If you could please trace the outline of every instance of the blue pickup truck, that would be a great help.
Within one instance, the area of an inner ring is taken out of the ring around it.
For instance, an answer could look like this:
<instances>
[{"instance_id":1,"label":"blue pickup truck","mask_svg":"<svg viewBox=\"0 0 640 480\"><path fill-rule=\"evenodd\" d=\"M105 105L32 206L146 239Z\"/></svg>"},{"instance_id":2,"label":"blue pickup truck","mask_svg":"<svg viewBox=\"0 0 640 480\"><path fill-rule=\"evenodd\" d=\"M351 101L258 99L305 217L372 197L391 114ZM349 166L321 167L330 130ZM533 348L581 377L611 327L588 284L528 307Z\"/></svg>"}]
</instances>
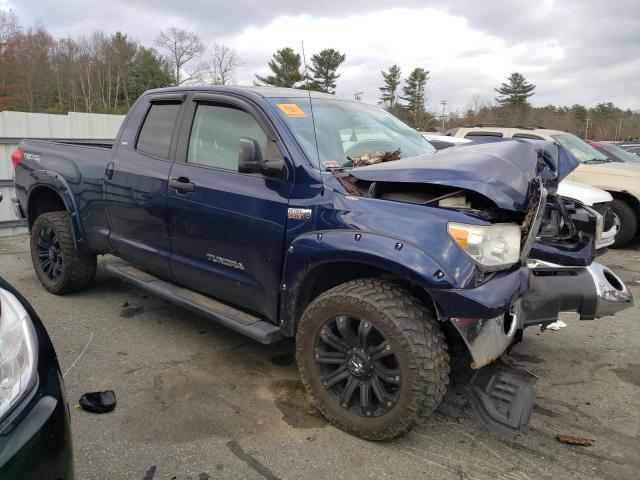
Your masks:
<instances>
[{"instance_id":1,"label":"blue pickup truck","mask_svg":"<svg viewBox=\"0 0 640 480\"><path fill-rule=\"evenodd\" d=\"M381 440L398 436L432 413L443 399L454 366L468 369L470 398L486 424L507 437L526 432L534 397L532 379L504 369L497 359L522 338L524 327L556 321L559 311L577 311L584 320L612 314L634 301L623 282L610 270L595 262L594 242L602 232L602 216L590 208L556 194L557 183L577 165L565 149L553 143L518 140L458 147L436 153L421 135L382 109L329 95L280 88L192 87L148 91L133 105L113 144L85 145L25 139L13 154L17 198L13 199L14 212L30 226L32 263L43 286L58 295L90 286L96 272L96 255L110 254L105 269L122 279L266 344L294 336L300 377L317 408L336 426L367 439Z\"/></svg>"}]
</instances>

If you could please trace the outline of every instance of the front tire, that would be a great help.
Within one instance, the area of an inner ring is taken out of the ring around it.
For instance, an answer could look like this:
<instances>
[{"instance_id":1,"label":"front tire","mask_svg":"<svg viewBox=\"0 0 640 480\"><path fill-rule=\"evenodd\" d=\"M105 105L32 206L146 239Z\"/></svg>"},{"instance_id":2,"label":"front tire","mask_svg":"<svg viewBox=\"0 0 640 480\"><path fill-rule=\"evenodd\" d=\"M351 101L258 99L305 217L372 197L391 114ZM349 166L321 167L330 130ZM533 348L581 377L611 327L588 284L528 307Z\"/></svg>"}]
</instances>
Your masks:
<instances>
[{"instance_id":1,"label":"front tire","mask_svg":"<svg viewBox=\"0 0 640 480\"><path fill-rule=\"evenodd\" d=\"M74 292L85 288L95 279L97 263L95 255L84 256L79 254L75 247L70 218L66 212L50 212L38 216L33 225L31 231L30 242L32 262L36 273L43 286L50 292L54 294L62 294Z\"/></svg>"},{"instance_id":2,"label":"front tire","mask_svg":"<svg viewBox=\"0 0 640 480\"><path fill-rule=\"evenodd\" d=\"M387 440L409 431L415 424L432 413L442 401L449 381L449 357L444 336L437 322L419 299L400 286L376 279L360 279L340 285L322 294L312 302L302 316L296 338L296 355L301 379L315 405L331 423L343 430L368 440Z\"/></svg>"},{"instance_id":3,"label":"front tire","mask_svg":"<svg viewBox=\"0 0 640 480\"><path fill-rule=\"evenodd\" d=\"M638 219L633 209L625 202L618 199L613 199L613 210L619 221L619 230L615 237L615 241L611 248L617 248L624 247L633 240L637 232L638 226Z\"/></svg>"}]
</instances>

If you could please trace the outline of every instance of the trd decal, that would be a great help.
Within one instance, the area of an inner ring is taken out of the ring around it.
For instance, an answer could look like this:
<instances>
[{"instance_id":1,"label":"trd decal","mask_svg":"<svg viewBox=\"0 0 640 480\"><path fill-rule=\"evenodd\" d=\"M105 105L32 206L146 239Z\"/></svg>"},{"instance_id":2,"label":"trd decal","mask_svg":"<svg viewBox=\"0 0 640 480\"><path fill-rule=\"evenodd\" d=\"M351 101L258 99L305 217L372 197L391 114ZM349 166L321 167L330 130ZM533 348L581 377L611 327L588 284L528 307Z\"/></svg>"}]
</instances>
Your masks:
<instances>
[{"instance_id":1,"label":"trd decal","mask_svg":"<svg viewBox=\"0 0 640 480\"><path fill-rule=\"evenodd\" d=\"M311 219L312 213L312 209L292 208L288 208L288 219L295 220L307 220Z\"/></svg>"}]
</instances>

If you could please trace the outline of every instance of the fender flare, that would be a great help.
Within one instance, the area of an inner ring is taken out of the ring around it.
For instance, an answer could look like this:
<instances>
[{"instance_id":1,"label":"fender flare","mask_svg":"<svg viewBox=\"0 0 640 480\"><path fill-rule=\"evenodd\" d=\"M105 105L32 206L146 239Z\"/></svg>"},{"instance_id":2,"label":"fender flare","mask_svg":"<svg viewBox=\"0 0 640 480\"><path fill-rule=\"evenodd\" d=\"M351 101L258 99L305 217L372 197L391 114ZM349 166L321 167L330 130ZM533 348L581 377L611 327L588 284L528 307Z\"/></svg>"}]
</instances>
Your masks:
<instances>
[{"instance_id":1,"label":"fender flare","mask_svg":"<svg viewBox=\"0 0 640 480\"><path fill-rule=\"evenodd\" d=\"M76 249L83 254L86 250L86 243L80 215L79 209L71 188L67 180L62 176L54 172L46 170L35 170L30 173L34 181L27 187L26 198L26 213L28 217L30 203L33 191L38 188L43 187L48 188L53 191L60 197L71 220L72 228L72 232ZM28 218L30 228L34 219Z\"/></svg>"},{"instance_id":2,"label":"fender flare","mask_svg":"<svg viewBox=\"0 0 640 480\"><path fill-rule=\"evenodd\" d=\"M293 336L296 328L296 309L302 285L309 274L321 265L340 262L359 263L384 270L425 289L453 288L453 284L440 264L418 247L397 239L379 234L349 230L340 231L318 231L304 234L298 237L291 243L286 251L281 287L282 291L280 306L280 324L284 334Z\"/></svg>"}]
</instances>

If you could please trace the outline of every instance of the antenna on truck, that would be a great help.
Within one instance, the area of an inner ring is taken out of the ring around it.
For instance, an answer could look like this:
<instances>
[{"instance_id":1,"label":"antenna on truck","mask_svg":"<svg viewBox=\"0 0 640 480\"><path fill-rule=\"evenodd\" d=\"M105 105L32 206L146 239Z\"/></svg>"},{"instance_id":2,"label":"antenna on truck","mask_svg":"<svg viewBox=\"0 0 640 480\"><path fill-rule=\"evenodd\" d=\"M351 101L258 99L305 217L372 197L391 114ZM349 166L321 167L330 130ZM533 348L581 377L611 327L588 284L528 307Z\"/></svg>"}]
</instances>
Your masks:
<instances>
[{"instance_id":1,"label":"antenna on truck","mask_svg":"<svg viewBox=\"0 0 640 480\"><path fill-rule=\"evenodd\" d=\"M307 89L311 116L314 135L315 145L317 157L318 168L322 185L322 194L324 194L325 187L324 180L320 158L318 140L317 136L315 120L310 86L309 81L309 75L308 75L306 58L304 46L304 42L301 41L302 52L304 65L305 81Z\"/></svg>"}]
</instances>

